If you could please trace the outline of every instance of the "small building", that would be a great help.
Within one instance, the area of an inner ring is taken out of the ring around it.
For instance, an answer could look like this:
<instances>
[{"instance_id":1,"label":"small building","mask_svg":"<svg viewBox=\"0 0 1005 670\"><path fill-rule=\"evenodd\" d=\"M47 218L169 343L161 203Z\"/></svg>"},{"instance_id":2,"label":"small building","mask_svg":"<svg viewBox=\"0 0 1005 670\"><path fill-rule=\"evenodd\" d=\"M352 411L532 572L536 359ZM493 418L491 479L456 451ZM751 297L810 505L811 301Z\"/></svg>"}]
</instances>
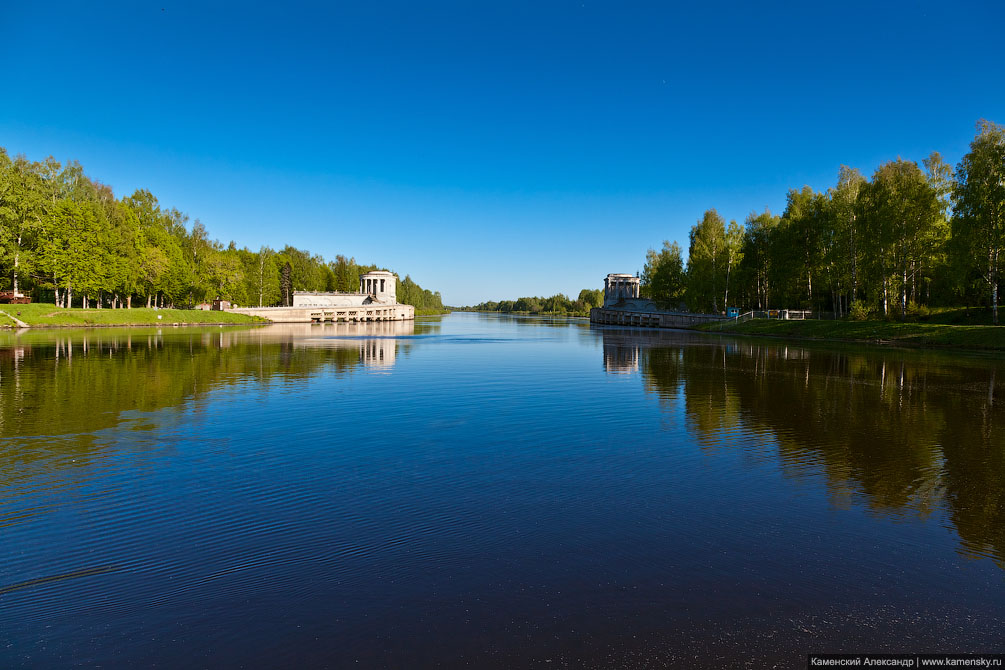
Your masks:
<instances>
[{"instance_id":1,"label":"small building","mask_svg":"<svg viewBox=\"0 0 1005 670\"><path fill-rule=\"evenodd\" d=\"M396 296L397 275L386 271L373 271L360 276L360 287L357 293L293 291L293 305L280 307L244 308L238 312L261 317L276 323L343 322L372 322L414 320L414 306L397 303Z\"/></svg>"},{"instance_id":2,"label":"small building","mask_svg":"<svg viewBox=\"0 0 1005 670\"><path fill-rule=\"evenodd\" d=\"M224 311L232 309L231 301L223 300L218 298L213 301L212 308L213 311Z\"/></svg>"},{"instance_id":3,"label":"small building","mask_svg":"<svg viewBox=\"0 0 1005 670\"><path fill-rule=\"evenodd\" d=\"M638 275L611 273L604 280L604 303L602 307L595 307L590 310L590 322L597 324L653 327L678 328L690 328L698 324L725 319L723 315L693 314L682 310L678 311L663 308L651 300L640 296L640 279Z\"/></svg>"},{"instance_id":4,"label":"small building","mask_svg":"<svg viewBox=\"0 0 1005 670\"><path fill-rule=\"evenodd\" d=\"M293 307L358 307L366 305L396 305L396 292L397 276L391 272L383 271L372 271L360 276L360 288L358 293L316 292L293 291Z\"/></svg>"},{"instance_id":5,"label":"small building","mask_svg":"<svg viewBox=\"0 0 1005 670\"><path fill-rule=\"evenodd\" d=\"M628 274L612 273L606 276L604 282L604 307L610 307L628 299L636 299L640 297L640 277Z\"/></svg>"}]
</instances>

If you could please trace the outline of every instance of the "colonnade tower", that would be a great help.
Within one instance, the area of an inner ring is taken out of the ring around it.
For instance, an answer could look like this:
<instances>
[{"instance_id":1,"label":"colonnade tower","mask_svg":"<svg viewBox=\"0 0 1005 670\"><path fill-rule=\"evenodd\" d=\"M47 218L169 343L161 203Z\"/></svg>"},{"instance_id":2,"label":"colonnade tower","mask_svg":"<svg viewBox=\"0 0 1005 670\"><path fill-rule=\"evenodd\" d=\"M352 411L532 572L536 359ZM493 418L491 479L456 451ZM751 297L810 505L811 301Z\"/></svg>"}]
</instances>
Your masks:
<instances>
[{"instance_id":1,"label":"colonnade tower","mask_svg":"<svg viewBox=\"0 0 1005 670\"><path fill-rule=\"evenodd\" d=\"M607 275L604 281L604 308L615 305L621 301L626 299L639 298L640 277L629 274L612 273Z\"/></svg>"},{"instance_id":2,"label":"colonnade tower","mask_svg":"<svg viewBox=\"0 0 1005 670\"><path fill-rule=\"evenodd\" d=\"M379 270L366 273L360 276L360 293L369 295L373 301L382 304L396 304L396 288L397 278L394 273Z\"/></svg>"}]
</instances>

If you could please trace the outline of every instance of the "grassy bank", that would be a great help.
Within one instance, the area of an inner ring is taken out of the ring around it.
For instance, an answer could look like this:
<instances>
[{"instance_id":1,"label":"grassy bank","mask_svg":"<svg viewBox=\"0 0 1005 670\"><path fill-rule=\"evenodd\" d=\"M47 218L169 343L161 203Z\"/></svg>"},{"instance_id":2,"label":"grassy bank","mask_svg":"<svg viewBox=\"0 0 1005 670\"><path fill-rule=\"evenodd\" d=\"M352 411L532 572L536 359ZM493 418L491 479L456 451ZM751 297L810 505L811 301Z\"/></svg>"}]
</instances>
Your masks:
<instances>
[{"instance_id":1,"label":"grassy bank","mask_svg":"<svg viewBox=\"0 0 1005 670\"><path fill-rule=\"evenodd\" d=\"M216 311L136 308L130 309L62 309L49 304L33 303L26 305L0 305L0 326L16 326L8 316L15 317L32 327L91 326L115 326L213 324L246 324L263 323L264 320L245 315Z\"/></svg>"},{"instance_id":2,"label":"grassy bank","mask_svg":"<svg viewBox=\"0 0 1005 670\"><path fill-rule=\"evenodd\" d=\"M414 314L417 316L429 316L444 315L448 314L452 311L448 309L416 309Z\"/></svg>"},{"instance_id":3,"label":"grassy bank","mask_svg":"<svg viewBox=\"0 0 1005 670\"><path fill-rule=\"evenodd\" d=\"M733 333L743 335L890 344L907 346L948 347L1005 351L1005 328L988 325L956 325L941 323L883 321L879 320L861 321L821 320L787 321L760 319L740 323L729 321L701 325L699 329L708 332Z\"/></svg>"}]
</instances>

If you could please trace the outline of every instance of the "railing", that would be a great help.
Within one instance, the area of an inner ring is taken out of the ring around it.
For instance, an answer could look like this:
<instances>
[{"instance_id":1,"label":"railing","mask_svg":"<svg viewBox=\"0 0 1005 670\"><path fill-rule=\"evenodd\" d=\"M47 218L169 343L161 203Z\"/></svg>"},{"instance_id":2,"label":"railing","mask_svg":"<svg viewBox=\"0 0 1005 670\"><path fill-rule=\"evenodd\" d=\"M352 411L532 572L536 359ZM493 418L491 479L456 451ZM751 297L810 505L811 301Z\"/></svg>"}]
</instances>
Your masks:
<instances>
[{"instance_id":1,"label":"railing","mask_svg":"<svg viewBox=\"0 0 1005 670\"><path fill-rule=\"evenodd\" d=\"M821 315L816 315L810 310L793 310L781 309L779 310L753 310L733 317L735 322L743 322L755 319L803 320L817 318L821 318Z\"/></svg>"}]
</instances>

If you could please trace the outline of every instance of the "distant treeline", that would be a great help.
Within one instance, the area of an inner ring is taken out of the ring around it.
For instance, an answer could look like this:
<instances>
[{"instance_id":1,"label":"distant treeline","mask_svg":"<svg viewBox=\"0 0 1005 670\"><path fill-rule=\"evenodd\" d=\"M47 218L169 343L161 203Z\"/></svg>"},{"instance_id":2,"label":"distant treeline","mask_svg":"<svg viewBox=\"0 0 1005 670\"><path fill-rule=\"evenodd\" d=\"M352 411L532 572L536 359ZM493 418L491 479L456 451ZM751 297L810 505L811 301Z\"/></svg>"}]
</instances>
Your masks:
<instances>
[{"instance_id":1,"label":"distant treeline","mask_svg":"<svg viewBox=\"0 0 1005 670\"><path fill-rule=\"evenodd\" d=\"M649 249L642 275L642 294L669 307L717 313L732 305L743 309L804 308L863 318L868 313L903 317L932 305L991 304L996 324L1002 255L1005 250L1005 128L982 120L970 149L953 171L935 151L921 165L899 159L882 164L868 181L856 169L841 166L836 186L821 194L808 187L789 191L785 210L780 217L768 211L750 214L742 227L734 221L728 223L712 208L690 230L687 263L679 243L666 241L660 250Z\"/></svg>"},{"instance_id":2,"label":"distant treeline","mask_svg":"<svg viewBox=\"0 0 1005 670\"><path fill-rule=\"evenodd\" d=\"M262 246L257 252L212 240L198 218L193 224L177 209L164 209L147 189L117 200L110 187L88 178L75 160L63 166L51 157L42 162L29 162L23 155L13 159L0 147L0 289L33 296L36 301L51 301L59 306L133 306L135 298L149 306L193 306L219 297L241 305L268 306L291 303L293 290L358 292L360 274L378 268L338 254L333 261L290 246L277 250ZM440 294L423 289L406 275L397 285L397 301L415 306L417 310L443 310Z\"/></svg>"},{"instance_id":3,"label":"distant treeline","mask_svg":"<svg viewBox=\"0 0 1005 670\"><path fill-rule=\"evenodd\" d=\"M576 300L572 300L563 294L559 294L549 297L523 297L516 300L490 301L462 309L470 311L494 311L508 313L550 314L563 315L577 315L586 316L591 308L601 306L603 302L603 290L583 289Z\"/></svg>"}]
</instances>

